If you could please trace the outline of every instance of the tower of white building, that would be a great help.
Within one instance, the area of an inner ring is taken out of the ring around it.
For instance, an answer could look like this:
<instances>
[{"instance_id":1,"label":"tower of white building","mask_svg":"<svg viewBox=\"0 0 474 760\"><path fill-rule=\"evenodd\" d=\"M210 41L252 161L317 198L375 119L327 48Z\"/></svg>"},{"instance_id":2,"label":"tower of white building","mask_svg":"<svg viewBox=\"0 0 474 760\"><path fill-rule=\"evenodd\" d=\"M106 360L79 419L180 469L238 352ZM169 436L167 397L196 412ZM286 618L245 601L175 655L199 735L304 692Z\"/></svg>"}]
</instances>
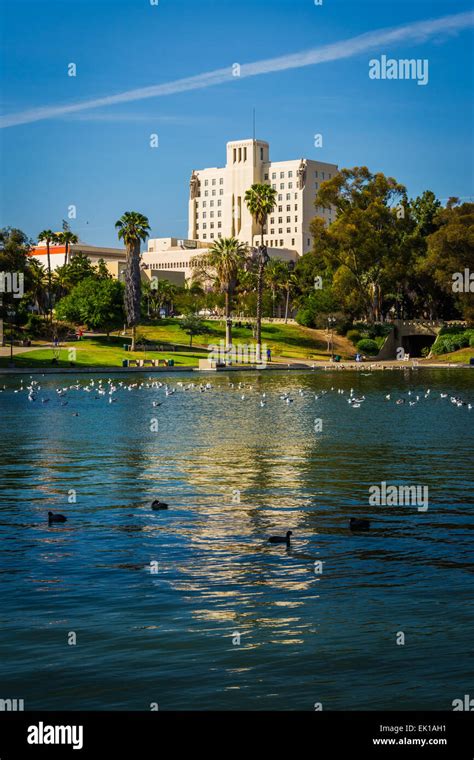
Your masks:
<instances>
[{"instance_id":1,"label":"tower of white building","mask_svg":"<svg viewBox=\"0 0 474 760\"><path fill-rule=\"evenodd\" d=\"M255 183L267 183L277 191L277 201L274 212L270 215L264 235L264 240L269 249L276 249L301 255L311 249L310 221L318 214L329 223L333 218L331 210L315 209L314 201L321 182L331 178L338 170L337 165L302 158L277 162L270 162L269 145L266 141L249 139L227 142L226 165L221 168L209 168L192 171L190 186L188 238L210 244L220 237L234 236L248 245L257 245L260 241L260 232L247 209L244 199L246 191Z\"/></svg>"}]
</instances>

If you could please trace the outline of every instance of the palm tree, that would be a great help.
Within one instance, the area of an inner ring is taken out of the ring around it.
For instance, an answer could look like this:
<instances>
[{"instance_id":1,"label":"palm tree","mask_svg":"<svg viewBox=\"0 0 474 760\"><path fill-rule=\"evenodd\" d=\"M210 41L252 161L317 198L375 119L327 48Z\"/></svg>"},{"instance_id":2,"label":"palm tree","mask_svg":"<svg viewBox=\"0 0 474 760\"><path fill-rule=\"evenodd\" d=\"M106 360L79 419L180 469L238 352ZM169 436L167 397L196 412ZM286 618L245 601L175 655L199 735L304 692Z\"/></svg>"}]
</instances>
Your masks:
<instances>
[{"instance_id":1,"label":"palm tree","mask_svg":"<svg viewBox=\"0 0 474 760\"><path fill-rule=\"evenodd\" d=\"M44 312L47 302L47 296L48 290L47 286L48 278L43 264L37 259L31 258L28 263L27 275L28 279L28 289L34 301L38 313Z\"/></svg>"},{"instance_id":2,"label":"palm tree","mask_svg":"<svg viewBox=\"0 0 474 760\"><path fill-rule=\"evenodd\" d=\"M51 243L56 243L58 239L57 234L50 230L44 230L38 234L38 242L46 242L47 254L48 284L48 307L51 324L52 322L52 281L51 270L50 247Z\"/></svg>"},{"instance_id":3,"label":"palm tree","mask_svg":"<svg viewBox=\"0 0 474 760\"><path fill-rule=\"evenodd\" d=\"M298 278L294 272L294 262L290 261L284 267L285 272L284 274L283 289L286 293L285 306L285 324L287 323L288 319L290 296L291 292L295 290L297 286L298 282Z\"/></svg>"},{"instance_id":4,"label":"palm tree","mask_svg":"<svg viewBox=\"0 0 474 760\"><path fill-rule=\"evenodd\" d=\"M220 291L224 293L225 299L226 339L226 351L232 347L232 325L231 316L233 295L237 284L239 272L244 268L248 252L247 246L234 237L217 239L212 245L208 253L198 258L198 269L208 278L213 277L216 284ZM212 269L212 274L208 271Z\"/></svg>"},{"instance_id":5,"label":"palm tree","mask_svg":"<svg viewBox=\"0 0 474 760\"><path fill-rule=\"evenodd\" d=\"M265 271L265 281L271 291L272 301L272 316L276 317L275 310L276 301L278 293L283 289L287 270L284 263L280 260L276 259L272 259L268 264Z\"/></svg>"},{"instance_id":6,"label":"palm tree","mask_svg":"<svg viewBox=\"0 0 474 760\"><path fill-rule=\"evenodd\" d=\"M78 243L78 236L71 231L67 229L57 234L58 241L65 246L65 255L64 266L68 265L68 256L70 245Z\"/></svg>"},{"instance_id":7,"label":"palm tree","mask_svg":"<svg viewBox=\"0 0 474 760\"><path fill-rule=\"evenodd\" d=\"M253 184L250 189L246 191L244 199L248 209L256 224L260 226L261 234L261 245L259 253L258 262L257 298L256 321L256 358L257 362L261 362L261 326L263 294L263 278L265 266L268 260L268 256L264 242L264 229L267 221L268 215L272 213L276 203L277 191L267 184Z\"/></svg>"},{"instance_id":8,"label":"palm tree","mask_svg":"<svg viewBox=\"0 0 474 760\"><path fill-rule=\"evenodd\" d=\"M136 337L136 327L140 320L141 290L140 249L141 242L146 240L150 230L149 221L147 217L138 212L125 212L115 225L118 230L118 237L125 242L126 252L125 288L124 304L128 327L132 327L132 341L131 350L135 351Z\"/></svg>"}]
</instances>

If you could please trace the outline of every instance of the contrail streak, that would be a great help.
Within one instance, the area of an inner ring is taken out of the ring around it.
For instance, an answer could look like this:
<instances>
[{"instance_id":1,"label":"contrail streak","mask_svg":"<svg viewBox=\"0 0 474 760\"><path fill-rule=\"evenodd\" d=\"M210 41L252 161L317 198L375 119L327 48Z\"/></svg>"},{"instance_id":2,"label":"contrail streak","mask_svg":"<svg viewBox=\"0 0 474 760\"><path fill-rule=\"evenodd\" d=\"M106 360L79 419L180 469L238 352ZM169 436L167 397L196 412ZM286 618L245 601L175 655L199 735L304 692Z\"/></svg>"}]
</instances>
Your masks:
<instances>
[{"instance_id":1,"label":"contrail streak","mask_svg":"<svg viewBox=\"0 0 474 760\"><path fill-rule=\"evenodd\" d=\"M92 109L156 97L168 96L188 91L203 89L243 78L303 67L348 58L378 48L383 45L412 42L423 42L437 35L452 35L474 25L474 12L466 12L373 31L355 37L297 53L240 65L240 76L235 76L231 66L166 83L130 90L120 93L74 103L55 106L43 106L20 112L0 116L0 124L2 128L25 124Z\"/></svg>"}]
</instances>

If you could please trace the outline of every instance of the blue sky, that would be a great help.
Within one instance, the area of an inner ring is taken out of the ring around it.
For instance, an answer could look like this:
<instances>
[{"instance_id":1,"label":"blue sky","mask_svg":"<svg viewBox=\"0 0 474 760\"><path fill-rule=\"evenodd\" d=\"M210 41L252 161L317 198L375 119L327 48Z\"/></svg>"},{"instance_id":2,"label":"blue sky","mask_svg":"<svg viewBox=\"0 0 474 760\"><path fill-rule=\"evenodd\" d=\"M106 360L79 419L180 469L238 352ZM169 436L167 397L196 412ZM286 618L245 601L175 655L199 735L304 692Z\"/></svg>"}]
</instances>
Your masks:
<instances>
[{"instance_id":1,"label":"blue sky","mask_svg":"<svg viewBox=\"0 0 474 760\"><path fill-rule=\"evenodd\" d=\"M314 0L160 0L157 7L143 0L2 0L1 113L11 125L0 129L3 186L0 202L0 226L18 226L34 239L43 228L59 229L70 204L77 206L77 219L70 224L83 240L92 244L117 245L114 223L125 210L137 210L149 216L153 237L187 235L188 182L191 170L225 164L225 141L252 136L252 108L256 108L257 137L269 141L272 161L304 157L350 166L365 165L393 176L405 184L411 197L430 187L440 198L473 196L473 26L463 22L457 31L427 34L424 39L407 36L337 60L226 80L222 83L159 97L143 98L41 118L24 116L29 110L80 103L227 68L285 56L347 40L366 33L469 12L471 2L431 0L323 0L323 6L315 6ZM379 81L368 78L369 60L384 54L394 58L426 58L429 62L429 83L421 87L414 81ZM323 149L314 147L314 133L323 133ZM150 133L159 135L159 149L150 148ZM74 61L78 76L67 77L67 65Z\"/></svg>"}]
</instances>

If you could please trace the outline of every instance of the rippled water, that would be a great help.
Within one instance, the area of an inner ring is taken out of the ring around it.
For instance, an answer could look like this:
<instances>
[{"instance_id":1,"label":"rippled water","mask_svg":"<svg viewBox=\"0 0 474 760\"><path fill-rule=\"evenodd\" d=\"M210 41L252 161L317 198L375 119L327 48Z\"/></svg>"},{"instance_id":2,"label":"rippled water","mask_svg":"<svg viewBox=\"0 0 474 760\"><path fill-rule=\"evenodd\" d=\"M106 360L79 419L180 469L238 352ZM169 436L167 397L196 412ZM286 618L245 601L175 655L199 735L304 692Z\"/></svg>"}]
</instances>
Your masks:
<instances>
[{"instance_id":1,"label":"rippled water","mask_svg":"<svg viewBox=\"0 0 474 760\"><path fill-rule=\"evenodd\" d=\"M68 405L63 406L54 389L75 382L73 376L40 377L42 388L33 404L19 388L20 378L3 378L7 388L0 394L1 698L24 698L26 709L150 709L151 702L163 709L228 709L311 710L317 701L326 709L451 709L451 701L473 691L473 515L472 466L474 410L449 403L452 393L474 403L473 375L467 370L421 370L365 373L329 372L205 375L213 387L204 393L180 387L168 398L163 389L118 389L115 403L80 390L67 393ZM426 513L413 506L368 506L368 488L381 482L428 485L430 502ZM347 528L350 516L371 517L370 532L353 534ZM267 544L267 535L293 530L292 549ZM190 373L158 378L171 384L201 382L204 376ZM67 524L47 526L48 509L68 514ZM368 400L353 410L346 401L350 388ZM410 390L421 397L416 406L394 404ZM149 502L158 497L171 504L167 512L151 512ZM254 386L243 390L229 387L230 380ZM289 405L278 397L286 391L295 400ZM69 631L77 633L77 645L68 645ZM322 418L322 432L314 432L315 418ZM76 503L67 503L71 489L77 492ZM100 378L81 375L80 385ZM315 573L315 561L323 562L323 573ZM405 634L405 645L397 645L397 633ZM153 417L158 420L158 432L151 431ZM263 392L268 400L264 409L259 404Z\"/></svg>"}]
</instances>

